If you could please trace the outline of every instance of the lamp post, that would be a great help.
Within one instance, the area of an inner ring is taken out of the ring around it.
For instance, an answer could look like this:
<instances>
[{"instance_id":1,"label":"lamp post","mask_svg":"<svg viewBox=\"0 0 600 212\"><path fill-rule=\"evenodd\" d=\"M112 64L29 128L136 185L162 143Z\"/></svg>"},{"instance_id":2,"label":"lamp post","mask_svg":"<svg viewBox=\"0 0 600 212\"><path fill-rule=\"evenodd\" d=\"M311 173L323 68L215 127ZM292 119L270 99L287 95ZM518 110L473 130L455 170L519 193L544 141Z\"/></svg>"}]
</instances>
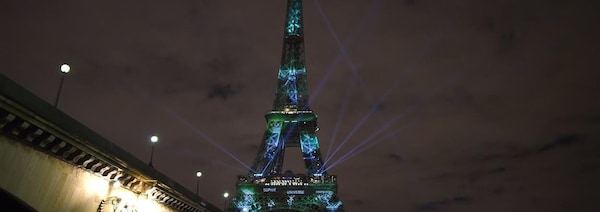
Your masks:
<instances>
[{"instance_id":1,"label":"lamp post","mask_svg":"<svg viewBox=\"0 0 600 212\"><path fill-rule=\"evenodd\" d=\"M230 193L226 192L223 194L224 200L224 211L227 211L227 202L229 194Z\"/></svg>"},{"instance_id":2,"label":"lamp post","mask_svg":"<svg viewBox=\"0 0 600 212\"><path fill-rule=\"evenodd\" d=\"M201 171L197 171L196 173L197 179L196 191L196 195L198 195L199 187L199 180L202 175L202 172Z\"/></svg>"},{"instance_id":3,"label":"lamp post","mask_svg":"<svg viewBox=\"0 0 600 212\"><path fill-rule=\"evenodd\" d=\"M55 101L54 106L57 107L59 100L63 84L65 76L70 72L70 67L69 65L65 63L60 66L60 71L62 74L60 83L57 94Z\"/></svg>"},{"instance_id":4,"label":"lamp post","mask_svg":"<svg viewBox=\"0 0 600 212\"><path fill-rule=\"evenodd\" d=\"M158 137L155 135L154 135L150 137L151 145L151 152L149 164L150 167L153 167L153 155L155 142L156 144L158 141Z\"/></svg>"}]
</instances>

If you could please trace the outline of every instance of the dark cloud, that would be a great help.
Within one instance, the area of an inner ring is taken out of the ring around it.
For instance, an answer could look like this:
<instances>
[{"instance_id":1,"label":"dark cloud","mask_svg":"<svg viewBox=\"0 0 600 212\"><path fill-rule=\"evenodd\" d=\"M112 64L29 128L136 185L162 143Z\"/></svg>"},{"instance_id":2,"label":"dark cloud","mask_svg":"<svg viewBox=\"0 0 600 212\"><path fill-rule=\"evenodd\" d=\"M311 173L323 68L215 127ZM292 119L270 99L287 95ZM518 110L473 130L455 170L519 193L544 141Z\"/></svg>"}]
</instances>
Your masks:
<instances>
[{"instance_id":1,"label":"dark cloud","mask_svg":"<svg viewBox=\"0 0 600 212\"><path fill-rule=\"evenodd\" d=\"M580 165L580 166L577 171L577 174L586 175L593 175L598 174L599 171L600 173L600 162L585 162L584 164Z\"/></svg>"},{"instance_id":2,"label":"dark cloud","mask_svg":"<svg viewBox=\"0 0 600 212\"><path fill-rule=\"evenodd\" d=\"M467 196L456 196L451 198L440 200L423 203L418 206L418 210L421 211L437 211L442 210L444 206L446 206L456 204L469 204L471 201L471 197Z\"/></svg>"},{"instance_id":3,"label":"dark cloud","mask_svg":"<svg viewBox=\"0 0 600 212\"><path fill-rule=\"evenodd\" d=\"M508 170L504 167L500 167L489 170L479 171L468 173L467 176L470 182L475 182L480 180L480 179L488 177L492 175L502 174L506 172Z\"/></svg>"},{"instance_id":4,"label":"dark cloud","mask_svg":"<svg viewBox=\"0 0 600 212\"><path fill-rule=\"evenodd\" d=\"M365 204L365 201L363 200L355 199L353 200L349 200L348 203L353 205L357 205L360 206Z\"/></svg>"},{"instance_id":5,"label":"dark cloud","mask_svg":"<svg viewBox=\"0 0 600 212\"><path fill-rule=\"evenodd\" d=\"M555 149L561 148L565 148L577 143L583 142L583 139L581 135L571 134L567 135L562 135L560 136L552 142L544 145L535 151L539 153Z\"/></svg>"},{"instance_id":6,"label":"dark cloud","mask_svg":"<svg viewBox=\"0 0 600 212\"><path fill-rule=\"evenodd\" d=\"M399 161L397 162L403 161L403 157L400 155L396 153L391 153L387 155L389 158L395 161Z\"/></svg>"},{"instance_id":7,"label":"dark cloud","mask_svg":"<svg viewBox=\"0 0 600 212\"><path fill-rule=\"evenodd\" d=\"M508 31L510 32L507 32L503 34L502 33L501 39L506 42L514 42L516 39L516 32L512 31Z\"/></svg>"},{"instance_id":8,"label":"dark cloud","mask_svg":"<svg viewBox=\"0 0 600 212\"><path fill-rule=\"evenodd\" d=\"M223 57L219 58L214 58L207 62L206 65L208 69L216 74L221 75L227 75L232 73L237 70L238 70L234 65L232 60L228 57Z\"/></svg>"},{"instance_id":9,"label":"dark cloud","mask_svg":"<svg viewBox=\"0 0 600 212\"><path fill-rule=\"evenodd\" d=\"M505 192L505 189L502 187L495 187L497 188L493 188L492 193L495 194L501 194Z\"/></svg>"},{"instance_id":10,"label":"dark cloud","mask_svg":"<svg viewBox=\"0 0 600 212\"><path fill-rule=\"evenodd\" d=\"M468 196L456 196L452 198L452 201L456 203L467 203L471 201L471 198Z\"/></svg>"},{"instance_id":11,"label":"dark cloud","mask_svg":"<svg viewBox=\"0 0 600 212\"><path fill-rule=\"evenodd\" d=\"M585 1L535 0L482 1L470 0L451 1L389 0L352 1L333 0L329 1L304 1L305 39L311 107L319 117L319 140L324 152L332 142L334 150L346 136L348 141L335 156L344 155L375 132L381 132L349 159L327 172L338 176L340 191L349 211L390 211L431 210L481 211L500 205L507 211L548 211L564 209L536 208L559 200L572 207L571 211L589 211L595 193L586 191L598 185L600 102L598 95L598 27L594 27L600 15L592 5ZM56 70L60 63L67 62L74 68L65 80L59 109L141 159L149 158L150 146L146 144L148 134L160 132L163 143L156 150L156 168L187 188L196 189L195 170L203 169L203 196L214 203L222 202L222 191L234 192L236 175L246 173L245 166L253 162L265 130L264 114L271 109L280 59L285 2L280 0L234 1L146 1L142 4L131 1L32 1L0 0L0 72L49 102L54 102L60 77ZM359 128L354 126L370 111L374 111ZM530 199L540 198L535 207ZM384 102L375 101L385 94Z\"/></svg>"},{"instance_id":12,"label":"dark cloud","mask_svg":"<svg viewBox=\"0 0 600 212\"><path fill-rule=\"evenodd\" d=\"M417 0L405 0L404 3L405 1L405 5L407 5L411 6L416 4L417 2Z\"/></svg>"},{"instance_id":13,"label":"dark cloud","mask_svg":"<svg viewBox=\"0 0 600 212\"><path fill-rule=\"evenodd\" d=\"M207 96L210 99L217 98L221 98L226 101L228 97L229 98L237 94L239 92L233 88L232 84L226 83L228 84L213 84L210 88L209 92Z\"/></svg>"},{"instance_id":14,"label":"dark cloud","mask_svg":"<svg viewBox=\"0 0 600 212\"><path fill-rule=\"evenodd\" d=\"M444 181L457 179L464 180L469 181L467 182L473 183L489 177L494 177L498 175L504 174L508 170L504 167L499 167L495 168L489 168L481 170L469 170L465 172L463 171L451 171L439 173L430 177L424 177L423 180L428 180L435 181L444 180Z\"/></svg>"},{"instance_id":15,"label":"dark cloud","mask_svg":"<svg viewBox=\"0 0 600 212\"><path fill-rule=\"evenodd\" d=\"M584 136L577 134L566 134L558 136L555 140L546 143L540 146L536 147L525 148L512 150L502 153L490 154L478 156L478 160L484 162L495 160L516 159L531 156L537 154L543 153L547 151L563 148L567 148L575 144L580 144L584 142Z\"/></svg>"},{"instance_id":16,"label":"dark cloud","mask_svg":"<svg viewBox=\"0 0 600 212\"><path fill-rule=\"evenodd\" d=\"M571 115L569 115L569 116L556 118L553 122L557 124L572 124L590 126L595 126L600 125L600 115L590 114L575 114Z\"/></svg>"}]
</instances>

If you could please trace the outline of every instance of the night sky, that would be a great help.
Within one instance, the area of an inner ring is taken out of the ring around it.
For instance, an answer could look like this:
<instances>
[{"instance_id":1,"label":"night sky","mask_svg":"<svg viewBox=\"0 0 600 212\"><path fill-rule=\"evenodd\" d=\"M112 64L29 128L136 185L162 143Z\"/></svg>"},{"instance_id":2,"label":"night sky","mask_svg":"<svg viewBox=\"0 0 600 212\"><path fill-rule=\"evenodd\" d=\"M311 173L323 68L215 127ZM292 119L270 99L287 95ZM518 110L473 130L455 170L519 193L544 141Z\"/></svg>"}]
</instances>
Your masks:
<instances>
[{"instance_id":1,"label":"night sky","mask_svg":"<svg viewBox=\"0 0 600 212\"><path fill-rule=\"evenodd\" d=\"M311 108L319 117L321 154L333 156L330 164L353 150L356 154L331 169L328 173L338 175L340 196L348 211L587 211L598 207L600 184L600 38L598 5L595 1L519 0L436 0L304 0L305 40ZM235 192L236 175L245 174L254 160L265 129L264 114L272 108L281 52L286 0L174 0L170 1L90 0L53 1L1 0L0 5L0 72L50 103L54 102L60 81L59 64L69 63L73 70L65 79L58 108L143 161L149 161L151 147L148 138L155 133L161 138L155 149L154 167L191 191L196 189L195 171L201 170L200 195L219 207L223 205L223 192ZM302 172L300 150L287 148L285 169Z\"/></svg>"}]
</instances>

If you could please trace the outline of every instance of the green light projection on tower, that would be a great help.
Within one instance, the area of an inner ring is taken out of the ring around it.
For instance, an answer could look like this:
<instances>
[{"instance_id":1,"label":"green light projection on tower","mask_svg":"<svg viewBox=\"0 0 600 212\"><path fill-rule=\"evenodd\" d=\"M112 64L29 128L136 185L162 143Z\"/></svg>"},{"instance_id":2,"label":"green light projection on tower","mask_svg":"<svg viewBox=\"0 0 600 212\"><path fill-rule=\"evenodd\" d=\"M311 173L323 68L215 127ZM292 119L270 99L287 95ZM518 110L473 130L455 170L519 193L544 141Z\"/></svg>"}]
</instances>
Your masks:
<instances>
[{"instance_id":1,"label":"green light projection on tower","mask_svg":"<svg viewBox=\"0 0 600 212\"><path fill-rule=\"evenodd\" d=\"M285 89L284 92L288 94L287 95L289 98L291 105L296 105L299 103L298 100L299 95L298 86L298 81L299 75L305 75L307 70L303 69L292 69L282 70L280 69L278 73L278 78L279 80L284 82L283 85Z\"/></svg>"},{"instance_id":2,"label":"green light projection on tower","mask_svg":"<svg viewBox=\"0 0 600 212\"><path fill-rule=\"evenodd\" d=\"M288 21L286 25L287 35L300 35L301 25L302 11L302 7L301 2L297 1L291 2L291 6L288 6L289 10L287 19Z\"/></svg>"},{"instance_id":3,"label":"green light projection on tower","mask_svg":"<svg viewBox=\"0 0 600 212\"><path fill-rule=\"evenodd\" d=\"M262 184L258 188L264 191L257 191L255 184L250 182L246 182L238 185L239 194L238 197L232 204L238 211L245 211L254 212L278 210L295 211L344 211L341 207L342 203L336 196L334 191L336 190L335 185L325 179L326 177L319 177L312 180L323 180L318 183L311 184L303 188L297 187L286 189L282 187L272 187ZM274 193L265 193L266 189ZM265 184L270 180L264 180ZM322 207L322 210L317 209Z\"/></svg>"},{"instance_id":4,"label":"green light projection on tower","mask_svg":"<svg viewBox=\"0 0 600 212\"><path fill-rule=\"evenodd\" d=\"M308 109L308 92L306 86L307 83L304 50L302 19L302 6L301 1L293 0L288 2L288 11L284 35L284 42L280 67L278 73L278 86L275 93L274 110L293 109Z\"/></svg>"},{"instance_id":5,"label":"green light projection on tower","mask_svg":"<svg viewBox=\"0 0 600 212\"><path fill-rule=\"evenodd\" d=\"M300 147L303 154L303 158L305 162L306 172L312 174L323 174L318 172L321 167L319 145L317 136L313 133L301 133Z\"/></svg>"},{"instance_id":6,"label":"green light projection on tower","mask_svg":"<svg viewBox=\"0 0 600 212\"><path fill-rule=\"evenodd\" d=\"M281 61L277 76L278 80L272 110L265 115L267 123L265 133L254 162L247 175L238 177L237 192L226 211L326 211L337 212L344 211L342 203L337 196L337 180L335 176L327 174L323 165L317 135L318 126L317 117L309 107L307 83L307 70L305 64L305 59L302 12L302 0L288 0ZM304 161L305 173L296 174L290 171L283 171L284 154L287 147L299 147Z\"/></svg>"},{"instance_id":7,"label":"green light projection on tower","mask_svg":"<svg viewBox=\"0 0 600 212\"><path fill-rule=\"evenodd\" d=\"M236 207L246 211L260 211L262 208L260 202L257 201L255 197L256 191L255 193L254 188L250 187L248 188L240 188L242 199L233 203Z\"/></svg>"},{"instance_id":8,"label":"green light projection on tower","mask_svg":"<svg viewBox=\"0 0 600 212\"><path fill-rule=\"evenodd\" d=\"M306 133L302 133L301 136L301 148L303 153L308 154L313 154L313 152L319 149L318 139L317 138L314 134Z\"/></svg>"},{"instance_id":9,"label":"green light projection on tower","mask_svg":"<svg viewBox=\"0 0 600 212\"><path fill-rule=\"evenodd\" d=\"M280 142L281 134L282 121L277 120L273 119L268 122L267 131L265 134L266 140L265 139L266 148L263 158L267 158L269 162L262 168L260 174L264 174L270 166L273 161L279 153L279 148L284 144ZM259 168L258 166L253 168Z\"/></svg>"}]
</instances>

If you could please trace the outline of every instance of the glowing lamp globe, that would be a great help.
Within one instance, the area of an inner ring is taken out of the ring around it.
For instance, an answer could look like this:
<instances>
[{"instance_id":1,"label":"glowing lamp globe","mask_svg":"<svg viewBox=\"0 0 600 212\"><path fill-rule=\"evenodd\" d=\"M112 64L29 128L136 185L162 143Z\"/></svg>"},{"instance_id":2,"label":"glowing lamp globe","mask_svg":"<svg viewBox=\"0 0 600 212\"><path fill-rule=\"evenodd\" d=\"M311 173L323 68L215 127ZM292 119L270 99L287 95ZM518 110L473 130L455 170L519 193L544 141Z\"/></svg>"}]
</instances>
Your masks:
<instances>
[{"instance_id":1,"label":"glowing lamp globe","mask_svg":"<svg viewBox=\"0 0 600 212\"><path fill-rule=\"evenodd\" d=\"M66 64L62 64L60 67L60 71L64 74L68 74L70 70L70 66L69 65L65 63Z\"/></svg>"}]
</instances>

